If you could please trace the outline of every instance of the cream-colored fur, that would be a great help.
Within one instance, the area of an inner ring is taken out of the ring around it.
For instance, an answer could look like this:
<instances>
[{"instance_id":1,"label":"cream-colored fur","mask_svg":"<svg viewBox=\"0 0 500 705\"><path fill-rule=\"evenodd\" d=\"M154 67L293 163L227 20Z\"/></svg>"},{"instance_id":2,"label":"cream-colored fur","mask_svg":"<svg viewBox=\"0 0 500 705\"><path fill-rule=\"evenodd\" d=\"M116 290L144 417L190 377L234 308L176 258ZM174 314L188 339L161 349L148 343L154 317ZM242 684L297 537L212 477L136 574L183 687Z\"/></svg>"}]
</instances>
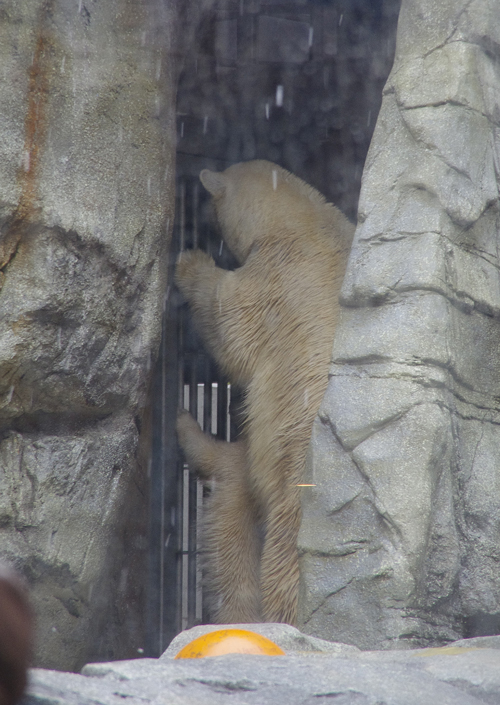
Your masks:
<instances>
[{"instance_id":1,"label":"cream-colored fur","mask_svg":"<svg viewBox=\"0 0 500 705\"><path fill-rule=\"evenodd\" d=\"M181 443L195 470L226 477L217 485L208 521L211 586L222 598L216 621L240 622L258 620L294 623L296 616L298 573L296 543L300 520L300 483L313 420L326 387L334 331L339 311L338 298L354 228L342 214L310 186L278 166L261 160L233 165L221 174L203 170L199 178L213 197L224 240L242 265L233 272L218 268L211 257L199 250L180 253L176 271L176 282L189 303L196 324L211 353L233 383L241 386L246 393L244 439L237 444L216 443L183 420L179 427ZM257 587L259 576L255 555L261 551L256 538L260 521L264 530L260 560L260 592ZM246 596L237 608L234 596L241 585ZM227 555L223 570L218 562Z\"/></svg>"},{"instance_id":2,"label":"cream-colored fur","mask_svg":"<svg viewBox=\"0 0 500 705\"><path fill-rule=\"evenodd\" d=\"M179 415L177 423L178 436L189 466L205 481L211 480L211 493L204 507L205 520L202 526L202 542L204 558L204 586L207 590L209 615L219 623L247 623L260 621L261 614L259 580L259 567L261 548L258 521L258 511L249 489L246 462L246 451L244 439L231 443L217 440L203 433L198 424L186 411Z\"/></svg>"}]
</instances>

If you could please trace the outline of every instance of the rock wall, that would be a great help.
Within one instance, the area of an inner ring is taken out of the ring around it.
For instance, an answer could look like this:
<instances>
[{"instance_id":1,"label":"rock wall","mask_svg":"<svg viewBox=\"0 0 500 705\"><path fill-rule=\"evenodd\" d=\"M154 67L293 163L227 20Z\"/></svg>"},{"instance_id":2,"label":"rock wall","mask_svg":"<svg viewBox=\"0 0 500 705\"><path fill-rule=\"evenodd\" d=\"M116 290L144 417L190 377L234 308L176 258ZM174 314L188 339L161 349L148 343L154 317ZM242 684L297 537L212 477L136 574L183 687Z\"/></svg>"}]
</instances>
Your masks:
<instances>
[{"instance_id":1,"label":"rock wall","mask_svg":"<svg viewBox=\"0 0 500 705\"><path fill-rule=\"evenodd\" d=\"M31 586L38 627L36 665L71 670L90 660L133 656L143 646L142 621L146 497L146 469L140 461L139 439L151 364L157 352L164 291L169 224L172 220L175 161L174 90L178 48L172 41L178 32L175 4L154 0L138 3L131 0L6 0L0 8L0 334L0 554L22 571Z\"/></svg>"},{"instance_id":2,"label":"rock wall","mask_svg":"<svg viewBox=\"0 0 500 705\"><path fill-rule=\"evenodd\" d=\"M298 541L301 558L300 628L316 636L355 644L363 648L385 648L438 643L476 633L500 614L500 291L498 234L500 230L498 187L500 148L500 4L495 0L402 0L395 63L384 92L383 102L364 172L356 236L342 292L343 317L335 339L329 387L315 424L309 462L309 481L317 486L304 489L302 530Z\"/></svg>"},{"instance_id":3,"label":"rock wall","mask_svg":"<svg viewBox=\"0 0 500 705\"><path fill-rule=\"evenodd\" d=\"M174 658L180 648L208 628L198 627L181 633L160 658L89 664L82 669L82 675L32 669L26 699L33 705L68 705L121 705L125 700L128 705L146 705L150 703L167 702L177 705L219 705L225 701L235 705L273 705L285 702L289 705L329 704L356 705L368 703L389 703L393 705L433 705L437 702L458 705L476 705L498 703L500 696L500 644L497 636L462 640L442 649L424 649L409 651L360 651L354 647L309 637L287 625L261 624L247 626L270 638L282 648L286 655L271 657L232 653L214 658Z\"/></svg>"}]
</instances>

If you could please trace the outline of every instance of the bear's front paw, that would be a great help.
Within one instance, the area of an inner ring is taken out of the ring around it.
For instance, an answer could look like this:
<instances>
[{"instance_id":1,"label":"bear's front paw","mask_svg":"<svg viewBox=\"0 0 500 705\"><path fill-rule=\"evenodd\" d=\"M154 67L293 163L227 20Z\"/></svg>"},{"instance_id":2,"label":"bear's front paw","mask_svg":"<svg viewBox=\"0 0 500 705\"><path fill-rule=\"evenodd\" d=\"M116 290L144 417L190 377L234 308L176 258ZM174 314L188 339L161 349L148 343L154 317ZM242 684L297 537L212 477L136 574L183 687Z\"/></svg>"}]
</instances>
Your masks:
<instances>
[{"instance_id":1,"label":"bear's front paw","mask_svg":"<svg viewBox=\"0 0 500 705\"><path fill-rule=\"evenodd\" d=\"M197 422L187 410L179 410L177 418L176 428L180 445L184 450L190 446L203 432Z\"/></svg>"},{"instance_id":2,"label":"bear's front paw","mask_svg":"<svg viewBox=\"0 0 500 705\"><path fill-rule=\"evenodd\" d=\"M182 251L178 256L175 273L175 282L179 288L184 293L189 292L200 278L206 278L207 270L213 270L215 266L215 262L208 254L203 251L198 249Z\"/></svg>"}]
</instances>

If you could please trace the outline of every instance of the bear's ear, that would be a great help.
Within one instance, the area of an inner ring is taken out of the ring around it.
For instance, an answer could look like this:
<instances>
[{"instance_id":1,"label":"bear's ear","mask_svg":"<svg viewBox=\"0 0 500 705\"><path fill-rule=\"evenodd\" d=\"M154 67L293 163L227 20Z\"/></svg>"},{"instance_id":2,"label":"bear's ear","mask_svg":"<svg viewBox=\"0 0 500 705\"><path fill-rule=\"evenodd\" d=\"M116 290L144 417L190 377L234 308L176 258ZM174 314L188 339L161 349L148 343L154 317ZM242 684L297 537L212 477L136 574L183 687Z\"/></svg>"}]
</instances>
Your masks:
<instances>
[{"instance_id":1,"label":"bear's ear","mask_svg":"<svg viewBox=\"0 0 500 705\"><path fill-rule=\"evenodd\" d=\"M200 179L203 185L212 196L217 197L222 196L226 188L226 178L223 173L217 172L213 172L207 169L203 169L200 174Z\"/></svg>"}]
</instances>

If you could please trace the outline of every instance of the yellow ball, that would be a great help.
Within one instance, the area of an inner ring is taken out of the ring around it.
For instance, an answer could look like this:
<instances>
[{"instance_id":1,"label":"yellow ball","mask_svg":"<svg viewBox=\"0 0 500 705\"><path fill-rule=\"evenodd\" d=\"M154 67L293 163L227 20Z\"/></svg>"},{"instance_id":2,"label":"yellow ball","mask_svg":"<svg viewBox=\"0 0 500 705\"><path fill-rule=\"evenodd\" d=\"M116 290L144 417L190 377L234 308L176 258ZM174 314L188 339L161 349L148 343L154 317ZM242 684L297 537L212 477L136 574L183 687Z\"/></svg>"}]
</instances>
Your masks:
<instances>
[{"instance_id":1,"label":"yellow ball","mask_svg":"<svg viewBox=\"0 0 500 705\"><path fill-rule=\"evenodd\" d=\"M238 629L225 629L210 632L195 639L185 646L175 657L176 659L185 658L199 658L210 657L233 653L264 655L274 656L279 655L285 655L284 651L272 641L261 635L251 631Z\"/></svg>"}]
</instances>

